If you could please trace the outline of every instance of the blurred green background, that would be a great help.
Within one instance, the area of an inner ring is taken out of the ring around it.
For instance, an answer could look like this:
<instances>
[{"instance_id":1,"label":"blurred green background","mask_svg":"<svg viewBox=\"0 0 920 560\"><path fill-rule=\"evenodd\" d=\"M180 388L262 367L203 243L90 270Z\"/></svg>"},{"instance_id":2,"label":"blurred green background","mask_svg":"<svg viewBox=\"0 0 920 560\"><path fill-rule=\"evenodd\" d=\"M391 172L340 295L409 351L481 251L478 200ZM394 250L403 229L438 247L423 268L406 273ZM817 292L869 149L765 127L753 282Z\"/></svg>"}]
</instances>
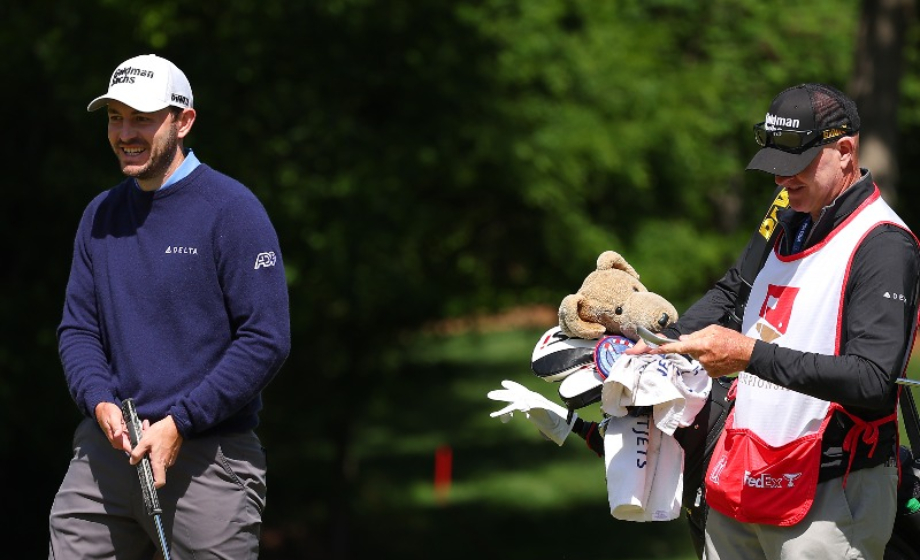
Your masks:
<instances>
[{"instance_id":1,"label":"blurred green background","mask_svg":"<svg viewBox=\"0 0 920 560\"><path fill-rule=\"evenodd\" d=\"M121 60L153 52L177 62L192 82L199 117L188 143L202 161L245 182L266 205L281 238L292 303L293 351L283 370L266 391L261 434L269 450L270 470L263 559L433 558L692 558L685 522L642 524L613 521L607 510L602 462L575 440L558 449L519 418L506 425L488 417L495 404L484 396L508 377L553 397L556 388L529 374L529 354L562 298L576 290L602 250L616 249L636 267L646 285L684 310L730 265L770 202L772 178L743 170L756 148L750 132L778 91L802 81L822 81L844 89L858 101L863 119L863 157L887 198L916 232L920 226L914 177L920 164L920 45L914 1L599 0L320 0L314 1L62 0L50 3L9 0L0 5L0 65L5 126L1 234L10 249L0 275L0 410L5 416L0 441L7 502L0 530L30 558L46 555L47 512L66 466L77 413L63 381L55 340L76 225L87 201L121 179L105 137L104 115L84 111ZM452 450L452 486L440 499L432 490L436 450Z\"/></svg>"}]
</instances>

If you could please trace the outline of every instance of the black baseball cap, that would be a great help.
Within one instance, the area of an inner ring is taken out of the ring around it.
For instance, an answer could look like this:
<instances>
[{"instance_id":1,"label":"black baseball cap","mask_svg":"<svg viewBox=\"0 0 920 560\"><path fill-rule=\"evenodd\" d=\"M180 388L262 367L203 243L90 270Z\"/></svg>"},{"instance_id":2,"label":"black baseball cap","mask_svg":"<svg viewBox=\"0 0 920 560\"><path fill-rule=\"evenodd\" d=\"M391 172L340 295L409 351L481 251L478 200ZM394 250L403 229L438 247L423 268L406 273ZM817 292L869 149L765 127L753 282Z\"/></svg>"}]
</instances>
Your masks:
<instances>
[{"instance_id":1,"label":"black baseball cap","mask_svg":"<svg viewBox=\"0 0 920 560\"><path fill-rule=\"evenodd\" d=\"M810 164L824 146L842 137L857 133L861 125L855 102L840 91L830 86L816 83L807 83L788 88L775 97L763 122L754 125L755 137L762 147L755 155L747 166L747 170L757 170L780 176L792 176L798 174Z\"/></svg>"}]
</instances>

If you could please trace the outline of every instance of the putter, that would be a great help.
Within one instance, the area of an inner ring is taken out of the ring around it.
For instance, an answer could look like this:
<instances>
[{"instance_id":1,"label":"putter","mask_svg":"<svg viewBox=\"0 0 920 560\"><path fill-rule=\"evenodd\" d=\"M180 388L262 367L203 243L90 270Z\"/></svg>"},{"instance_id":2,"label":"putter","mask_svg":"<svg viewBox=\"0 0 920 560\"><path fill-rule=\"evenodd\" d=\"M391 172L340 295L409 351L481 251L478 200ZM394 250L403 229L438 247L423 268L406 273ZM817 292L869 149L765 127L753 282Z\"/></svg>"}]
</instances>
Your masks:
<instances>
[{"instance_id":1,"label":"putter","mask_svg":"<svg viewBox=\"0 0 920 560\"><path fill-rule=\"evenodd\" d=\"M147 514L152 517L156 528L163 560L171 560L169 547L162 523L162 510L159 503L158 496L154 481L149 455L145 455L141 461L137 463L136 467ZM122 410L132 448L136 447L142 436L142 424L138 417L133 398L127 398L122 403Z\"/></svg>"}]
</instances>

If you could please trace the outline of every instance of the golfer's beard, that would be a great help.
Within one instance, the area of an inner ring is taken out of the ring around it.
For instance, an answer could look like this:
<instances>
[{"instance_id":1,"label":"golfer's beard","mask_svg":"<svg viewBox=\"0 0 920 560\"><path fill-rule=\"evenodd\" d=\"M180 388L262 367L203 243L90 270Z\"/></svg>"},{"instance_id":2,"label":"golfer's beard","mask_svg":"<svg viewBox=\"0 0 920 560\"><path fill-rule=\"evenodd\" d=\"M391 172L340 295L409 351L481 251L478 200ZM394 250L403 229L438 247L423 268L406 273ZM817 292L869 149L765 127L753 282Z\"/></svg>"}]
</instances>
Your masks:
<instances>
[{"instance_id":1,"label":"golfer's beard","mask_svg":"<svg viewBox=\"0 0 920 560\"><path fill-rule=\"evenodd\" d=\"M146 164L137 169L123 168L123 173L127 176L144 180L162 176L172 163L176 155L178 144L178 136L176 126L171 126L167 136L162 143L150 146L151 152L150 157Z\"/></svg>"}]
</instances>

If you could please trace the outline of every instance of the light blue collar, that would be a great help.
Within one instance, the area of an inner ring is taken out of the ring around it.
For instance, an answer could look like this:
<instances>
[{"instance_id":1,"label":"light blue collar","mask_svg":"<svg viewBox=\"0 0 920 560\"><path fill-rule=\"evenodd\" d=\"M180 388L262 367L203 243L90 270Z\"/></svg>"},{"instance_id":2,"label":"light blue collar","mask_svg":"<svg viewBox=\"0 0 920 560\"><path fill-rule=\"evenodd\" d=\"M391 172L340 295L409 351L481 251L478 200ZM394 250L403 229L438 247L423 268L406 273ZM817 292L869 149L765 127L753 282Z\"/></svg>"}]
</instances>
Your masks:
<instances>
[{"instance_id":1,"label":"light blue collar","mask_svg":"<svg viewBox=\"0 0 920 560\"><path fill-rule=\"evenodd\" d=\"M188 149L184 160L176 170L164 183L158 190L165 189L188 176L192 171L200 165L200 162L191 149Z\"/></svg>"}]
</instances>

